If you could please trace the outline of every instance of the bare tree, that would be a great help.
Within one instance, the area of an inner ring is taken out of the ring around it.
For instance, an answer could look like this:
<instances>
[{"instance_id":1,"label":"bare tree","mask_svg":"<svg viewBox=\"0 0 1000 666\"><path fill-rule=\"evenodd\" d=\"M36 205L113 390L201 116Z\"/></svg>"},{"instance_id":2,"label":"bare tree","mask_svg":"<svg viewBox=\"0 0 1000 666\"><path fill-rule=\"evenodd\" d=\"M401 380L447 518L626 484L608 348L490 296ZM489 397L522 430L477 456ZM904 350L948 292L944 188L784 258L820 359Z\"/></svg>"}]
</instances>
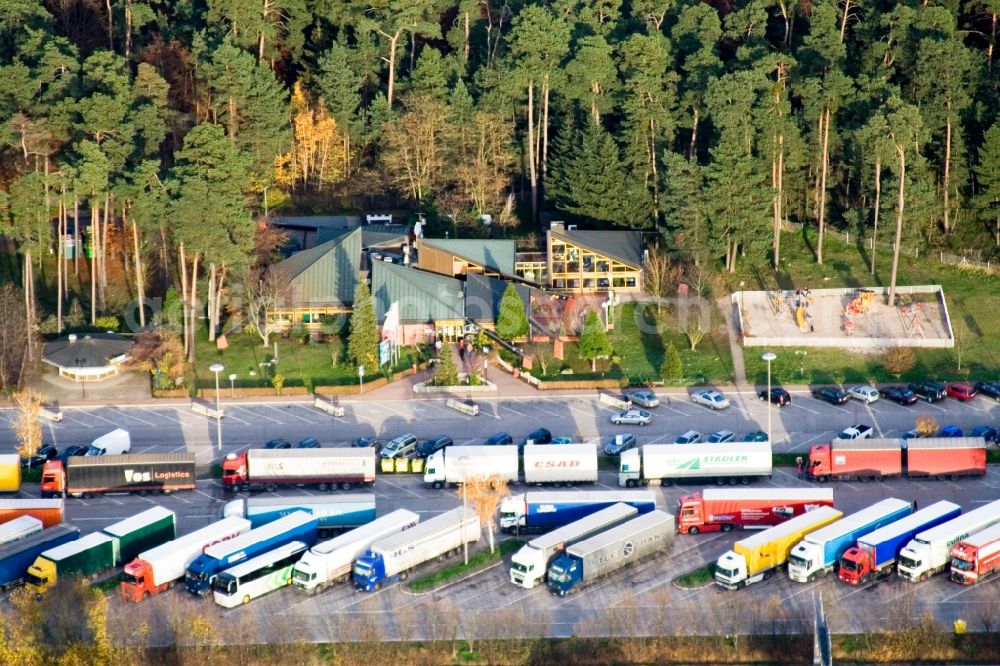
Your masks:
<instances>
[{"instance_id":1,"label":"bare tree","mask_svg":"<svg viewBox=\"0 0 1000 666\"><path fill-rule=\"evenodd\" d=\"M40 419L44 397L39 393L31 389L26 389L14 394L13 398L17 411L17 418L14 425L15 435L19 444L18 448L21 456L26 458L35 454L42 442L42 430Z\"/></svg>"},{"instance_id":2,"label":"bare tree","mask_svg":"<svg viewBox=\"0 0 1000 666\"><path fill-rule=\"evenodd\" d=\"M25 312L21 306L22 296L12 284L5 284L0 289L0 310L3 314L0 318L0 390L14 388L19 385L27 348L33 342Z\"/></svg>"},{"instance_id":3,"label":"bare tree","mask_svg":"<svg viewBox=\"0 0 1000 666\"><path fill-rule=\"evenodd\" d=\"M274 271L269 268L253 265L247 271L244 281L244 291L245 301L243 309L247 319L261 340L264 347L268 347L270 336L278 330L268 319L268 311L273 311L278 307L282 292L285 285L284 280Z\"/></svg>"},{"instance_id":4,"label":"bare tree","mask_svg":"<svg viewBox=\"0 0 1000 666\"><path fill-rule=\"evenodd\" d=\"M504 497L510 494L507 480L495 475L490 476L473 478L466 481L464 490L468 500L473 506L479 518L481 524L487 526L490 542L491 553L495 551L495 541L494 537L496 525L495 520L498 509Z\"/></svg>"},{"instance_id":5,"label":"bare tree","mask_svg":"<svg viewBox=\"0 0 1000 666\"><path fill-rule=\"evenodd\" d=\"M657 312L662 314L664 301L676 292L677 287L685 274L684 267L674 262L666 252L658 248L650 252L643 266L642 286L645 291L656 299Z\"/></svg>"}]
</instances>

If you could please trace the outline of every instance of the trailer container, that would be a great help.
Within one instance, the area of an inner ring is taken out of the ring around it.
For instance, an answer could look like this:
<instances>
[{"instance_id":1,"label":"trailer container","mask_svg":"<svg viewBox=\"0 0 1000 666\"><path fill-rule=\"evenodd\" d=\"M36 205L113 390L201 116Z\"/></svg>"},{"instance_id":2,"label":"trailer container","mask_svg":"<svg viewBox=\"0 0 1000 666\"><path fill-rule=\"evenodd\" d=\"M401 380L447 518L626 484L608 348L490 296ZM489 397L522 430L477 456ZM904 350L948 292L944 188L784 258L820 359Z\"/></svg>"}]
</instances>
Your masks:
<instances>
[{"instance_id":1,"label":"trailer container","mask_svg":"<svg viewBox=\"0 0 1000 666\"><path fill-rule=\"evenodd\" d=\"M532 484L570 485L577 483L593 483L597 481L598 474L597 463L597 450L595 446L582 444L562 445L550 445L529 445L524 447L524 471L525 483Z\"/></svg>"},{"instance_id":2,"label":"trailer container","mask_svg":"<svg viewBox=\"0 0 1000 666\"><path fill-rule=\"evenodd\" d=\"M907 467L907 474L910 478L929 477L981 476L986 474L986 440L981 437L962 437L958 438L914 438L907 440L905 459Z\"/></svg>"},{"instance_id":3,"label":"trailer container","mask_svg":"<svg viewBox=\"0 0 1000 666\"><path fill-rule=\"evenodd\" d=\"M239 517L229 517L141 553L124 567L119 591L124 598L136 602L160 593L174 586L177 581L184 577L187 567L208 548L216 544L233 539L250 531L251 527L250 521Z\"/></svg>"},{"instance_id":4,"label":"trailer container","mask_svg":"<svg viewBox=\"0 0 1000 666\"><path fill-rule=\"evenodd\" d=\"M871 532L910 515L913 509L913 504L899 499L887 498L869 507L812 532L793 548L789 557L788 567L789 579L799 582L808 582L820 575L825 575L835 569L845 551L854 545L859 538Z\"/></svg>"},{"instance_id":5,"label":"trailer container","mask_svg":"<svg viewBox=\"0 0 1000 666\"><path fill-rule=\"evenodd\" d=\"M1000 500L996 500L928 530L919 533L901 550L897 565L897 572L899 576L912 582L922 581L940 572L949 564L951 546L976 533L1000 522Z\"/></svg>"},{"instance_id":6,"label":"trailer container","mask_svg":"<svg viewBox=\"0 0 1000 666\"><path fill-rule=\"evenodd\" d=\"M118 522L101 531L114 539L115 565L129 562L141 552L173 540L176 536L176 516L173 511L157 506Z\"/></svg>"},{"instance_id":7,"label":"trailer container","mask_svg":"<svg viewBox=\"0 0 1000 666\"><path fill-rule=\"evenodd\" d=\"M755 479L770 478L772 470L772 450L769 442L752 443L751 442L717 444L679 444L649 445L623 452L620 457L619 485L626 487L649 484L670 486L675 483L699 481L713 481L719 484L749 483Z\"/></svg>"},{"instance_id":8,"label":"trailer container","mask_svg":"<svg viewBox=\"0 0 1000 666\"><path fill-rule=\"evenodd\" d=\"M65 468L60 460L47 461L43 466L41 490L42 497L63 497L67 496L88 498L96 495L122 493L136 493L142 495L151 493L168 494L181 490L195 489L196 473L194 454L169 453L165 454L110 455L73 457L68 458Z\"/></svg>"},{"instance_id":9,"label":"trailer container","mask_svg":"<svg viewBox=\"0 0 1000 666\"><path fill-rule=\"evenodd\" d=\"M49 528L59 524L63 521L64 511L64 501L60 499L0 499L0 524L4 524L12 520L25 516L29 516L40 520L45 528Z\"/></svg>"},{"instance_id":10,"label":"trailer container","mask_svg":"<svg viewBox=\"0 0 1000 666\"><path fill-rule=\"evenodd\" d=\"M254 529L297 510L303 511L316 518L319 532L323 534L356 527L374 521L376 514L376 505L374 493L352 493L343 495L327 496L262 497L234 500L225 504L222 513L222 517L233 516L247 518Z\"/></svg>"},{"instance_id":11,"label":"trailer container","mask_svg":"<svg viewBox=\"0 0 1000 666\"><path fill-rule=\"evenodd\" d=\"M64 523L35 533L23 539L7 543L0 547L0 589L7 589L21 584L29 568L39 555L56 547L75 540L79 538L79 531L76 527Z\"/></svg>"},{"instance_id":12,"label":"trailer container","mask_svg":"<svg viewBox=\"0 0 1000 666\"><path fill-rule=\"evenodd\" d=\"M500 506L500 528L506 532L532 533L545 531L567 524L612 505L621 502L634 507L642 514L651 511L656 508L655 494L647 490L623 490L621 491L589 491L531 492L509 496L503 499Z\"/></svg>"},{"instance_id":13,"label":"trailer container","mask_svg":"<svg viewBox=\"0 0 1000 666\"><path fill-rule=\"evenodd\" d=\"M20 456L17 454L2 454L0 457L0 492L19 492L21 481L21 467Z\"/></svg>"},{"instance_id":14,"label":"trailer container","mask_svg":"<svg viewBox=\"0 0 1000 666\"><path fill-rule=\"evenodd\" d=\"M726 552L718 560L715 569L715 582L722 587L733 590L764 580L785 564L793 546L809 533L832 523L842 516L842 512L827 506L821 506L735 543L732 550Z\"/></svg>"},{"instance_id":15,"label":"trailer container","mask_svg":"<svg viewBox=\"0 0 1000 666\"><path fill-rule=\"evenodd\" d=\"M571 523L558 528L532 540L513 555L511 562L510 579L513 584L530 589L544 581L549 566L555 557L564 551L567 546L587 538L632 518L639 514L634 506L622 503L617 503Z\"/></svg>"},{"instance_id":16,"label":"trailer container","mask_svg":"<svg viewBox=\"0 0 1000 666\"><path fill-rule=\"evenodd\" d=\"M323 543L318 544L305 553L293 569L293 585L298 589L311 594L317 594L336 582L345 582L349 579L354 561L367 550L375 542L409 529L418 524L420 519L418 514L404 509L400 509Z\"/></svg>"},{"instance_id":17,"label":"trailer container","mask_svg":"<svg viewBox=\"0 0 1000 666\"><path fill-rule=\"evenodd\" d=\"M866 584L877 578L890 575L903 546L917 534L961 515L961 507L951 502L940 501L891 524L885 526L859 538L854 546L847 549L841 559L838 575L841 581L854 585Z\"/></svg>"},{"instance_id":18,"label":"trailer container","mask_svg":"<svg viewBox=\"0 0 1000 666\"><path fill-rule=\"evenodd\" d=\"M590 583L623 567L667 550L673 542L675 530L674 516L658 509L634 518L570 546L554 560L548 571L547 582L550 591L563 597L579 586Z\"/></svg>"},{"instance_id":19,"label":"trailer container","mask_svg":"<svg viewBox=\"0 0 1000 666\"><path fill-rule=\"evenodd\" d=\"M369 592L408 577L410 570L422 563L440 556L459 552L464 544L478 541L482 530L476 512L459 507L430 519L404 531L374 542L355 562L353 570L353 582L356 589Z\"/></svg>"},{"instance_id":20,"label":"trailer container","mask_svg":"<svg viewBox=\"0 0 1000 666\"><path fill-rule=\"evenodd\" d=\"M223 462L223 489L227 491L263 491L272 492L283 487L315 487L321 490L340 488L346 490L357 485L372 485L375 480L375 451L371 448L347 448L321 449L253 449L237 454L229 454Z\"/></svg>"},{"instance_id":21,"label":"trailer container","mask_svg":"<svg viewBox=\"0 0 1000 666\"><path fill-rule=\"evenodd\" d=\"M40 554L29 568L26 575L26 585L37 594L41 594L55 586L59 577L65 577L71 575L90 576L115 566L115 543L112 537L102 532L94 532L78 539L53 548Z\"/></svg>"},{"instance_id":22,"label":"trailer container","mask_svg":"<svg viewBox=\"0 0 1000 666\"><path fill-rule=\"evenodd\" d=\"M0 545L28 537L38 532L42 531L43 527L42 521L32 516L22 516L0 525Z\"/></svg>"},{"instance_id":23,"label":"trailer container","mask_svg":"<svg viewBox=\"0 0 1000 666\"><path fill-rule=\"evenodd\" d=\"M797 488L774 488L770 489L709 489L681 497L678 501L678 531L693 534L710 531L730 531L734 529L749 529L770 527L819 507L833 505L833 491L829 489Z\"/></svg>"},{"instance_id":24,"label":"trailer container","mask_svg":"<svg viewBox=\"0 0 1000 666\"><path fill-rule=\"evenodd\" d=\"M838 439L811 447L808 462L802 472L809 478L822 482L829 480L874 480L891 477L904 476L913 478L982 475L986 472L985 439L977 437L957 438L913 438L909 439L891 438L860 440L846 440Z\"/></svg>"},{"instance_id":25,"label":"trailer container","mask_svg":"<svg viewBox=\"0 0 1000 666\"><path fill-rule=\"evenodd\" d=\"M971 585L995 574L1000 570L1000 524L995 524L964 539L951 548L951 565L950 580L965 585Z\"/></svg>"},{"instance_id":26,"label":"trailer container","mask_svg":"<svg viewBox=\"0 0 1000 666\"><path fill-rule=\"evenodd\" d=\"M451 446L431 454L427 459L424 472L424 483L437 489L461 483L473 478L498 477L509 482L517 482L519 478L519 466L518 447L511 445L506 446Z\"/></svg>"}]
</instances>

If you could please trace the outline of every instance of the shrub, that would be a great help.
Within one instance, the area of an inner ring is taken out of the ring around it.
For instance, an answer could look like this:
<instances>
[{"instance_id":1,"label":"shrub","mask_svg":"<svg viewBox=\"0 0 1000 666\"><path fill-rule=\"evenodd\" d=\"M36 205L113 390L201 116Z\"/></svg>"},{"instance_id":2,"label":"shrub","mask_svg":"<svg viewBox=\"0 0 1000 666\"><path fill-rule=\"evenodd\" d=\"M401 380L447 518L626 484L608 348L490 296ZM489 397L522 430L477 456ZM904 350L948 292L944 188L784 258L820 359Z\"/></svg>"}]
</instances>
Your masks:
<instances>
[{"instance_id":1,"label":"shrub","mask_svg":"<svg viewBox=\"0 0 1000 666\"><path fill-rule=\"evenodd\" d=\"M272 387L280 393L283 388L285 384L285 377L279 373L274 375L271 381Z\"/></svg>"},{"instance_id":2,"label":"shrub","mask_svg":"<svg viewBox=\"0 0 1000 666\"><path fill-rule=\"evenodd\" d=\"M679 379L683 376L683 366L681 358L675 346L671 343L667 342L662 365L660 371L663 380L668 381L675 381Z\"/></svg>"},{"instance_id":3,"label":"shrub","mask_svg":"<svg viewBox=\"0 0 1000 666\"><path fill-rule=\"evenodd\" d=\"M108 315L104 316L100 316L95 318L95 327L101 331L116 331L119 326L119 321L117 317L112 315Z\"/></svg>"},{"instance_id":4,"label":"shrub","mask_svg":"<svg viewBox=\"0 0 1000 666\"><path fill-rule=\"evenodd\" d=\"M894 347L885 352L882 358L882 364L887 372L897 377L913 369L916 364L916 354L913 348L905 347Z\"/></svg>"}]
</instances>

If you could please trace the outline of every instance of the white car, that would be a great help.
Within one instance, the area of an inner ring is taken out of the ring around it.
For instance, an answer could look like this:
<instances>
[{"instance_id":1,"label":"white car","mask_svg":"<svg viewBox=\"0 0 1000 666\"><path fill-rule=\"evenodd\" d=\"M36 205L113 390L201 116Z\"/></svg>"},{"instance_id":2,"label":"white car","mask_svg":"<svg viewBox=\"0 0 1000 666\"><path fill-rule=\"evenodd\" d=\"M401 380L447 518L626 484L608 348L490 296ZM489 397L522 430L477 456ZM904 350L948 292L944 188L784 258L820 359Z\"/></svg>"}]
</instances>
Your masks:
<instances>
[{"instance_id":1,"label":"white car","mask_svg":"<svg viewBox=\"0 0 1000 666\"><path fill-rule=\"evenodd\" d=\"M730 404L729 400L720 392L716 390L699 390L691 394L691 399L694 403L701 404L716 410L726 409Z\"/></svg>"},{"instance_id":2,"label":"white car","mask_svg":"<svg viewBox=\"0 0 1000 666\"><path fill-rule=\"evenodd\" d=\"M871 386L865 385L848 388L847 391L850 397L865 403L867 405L872 403L878 400L880 396L878 390Z\"/></svg>"},{"instance_id":3,"label":"white car","mask_svg":"<svg viewBox=\"0 0 1000 666\"><path fill-rule=\"evenodd\" d=\"M720 430L710 435L707 440L707 443L727 443L735 440L735 433L727 430Z\"/></svg>"},{"instance_id":4,"label":"white car","mask_svg":"<svg viewBox=\"0 0 1000 666\"><path fill-rule=\"evenodd\" d=\"M649 424L652 417L649 412L642 410L633 408L619 413L611 417L611 422L617 425L628 424L636 424L642 426Z\"/></svg>"}]
</instances>

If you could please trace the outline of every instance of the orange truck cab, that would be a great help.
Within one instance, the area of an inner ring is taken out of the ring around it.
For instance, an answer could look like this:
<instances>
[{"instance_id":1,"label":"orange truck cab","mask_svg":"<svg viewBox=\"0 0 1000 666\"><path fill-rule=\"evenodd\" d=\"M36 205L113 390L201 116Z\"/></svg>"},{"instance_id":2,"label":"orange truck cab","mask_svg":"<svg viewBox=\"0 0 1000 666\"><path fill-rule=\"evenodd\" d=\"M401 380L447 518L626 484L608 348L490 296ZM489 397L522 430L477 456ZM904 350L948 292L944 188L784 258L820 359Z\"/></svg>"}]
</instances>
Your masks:
<instances>
[{"instance_id":1,"label":"orange truck cab","mask_svg":"<svg viewBox=\"0 0 1000 666\"><path fill-rule=\"evenodd\" d=\"M58 497L64 497L66 492L66 476L62 461L57 460L52 460L44 463L41 482L41 498Z\"/></svg>"}]
</instances>

